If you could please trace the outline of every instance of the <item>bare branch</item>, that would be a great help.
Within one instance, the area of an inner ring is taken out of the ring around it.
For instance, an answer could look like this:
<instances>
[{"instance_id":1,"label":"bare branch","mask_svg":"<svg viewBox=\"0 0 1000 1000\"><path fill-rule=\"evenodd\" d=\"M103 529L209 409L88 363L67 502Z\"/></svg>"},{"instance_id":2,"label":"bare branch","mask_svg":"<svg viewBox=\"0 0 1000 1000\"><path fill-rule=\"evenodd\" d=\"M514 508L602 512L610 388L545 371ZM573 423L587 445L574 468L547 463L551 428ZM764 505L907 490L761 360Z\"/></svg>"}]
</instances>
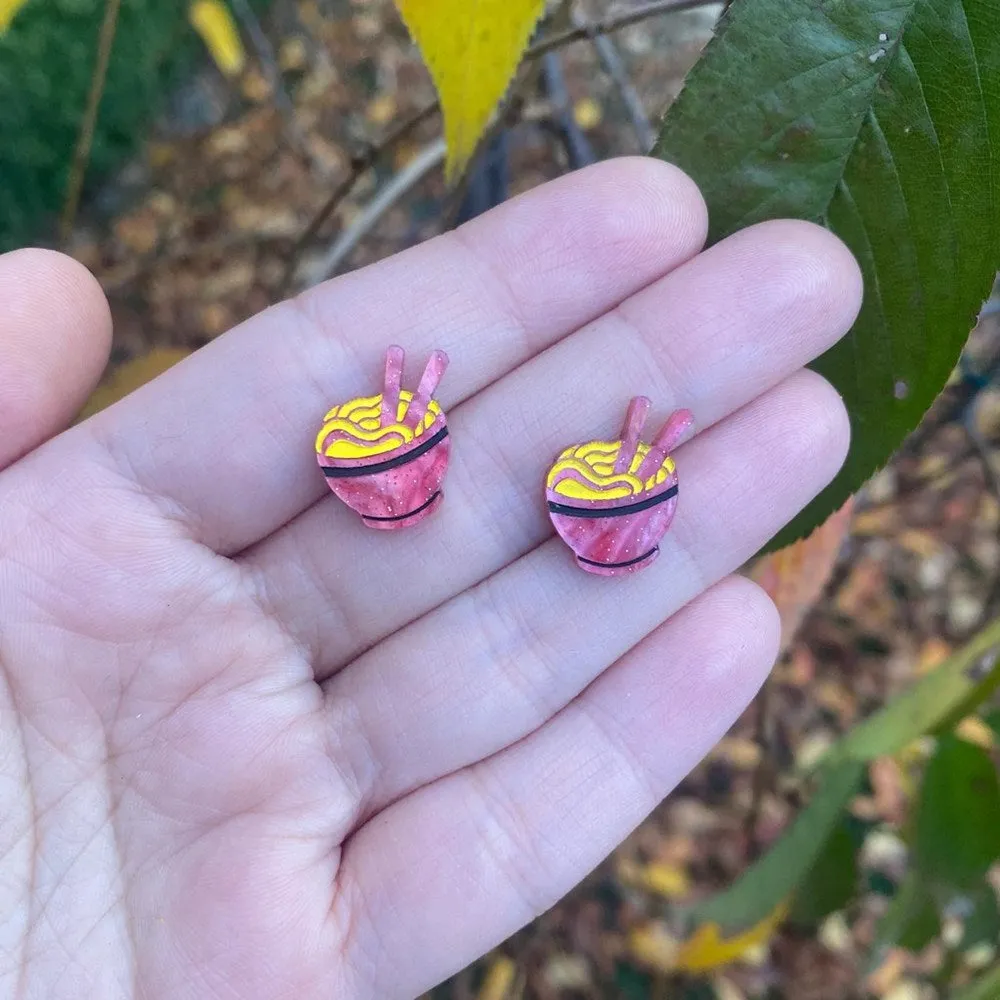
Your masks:
<instances>
[{"instance_id":1,"label":"bare branch","mask_svg":"<svg viewBox=\"0 0 1000 1000\"><path fill-rule=\"evenodd\" d=\"M774 708L773 699L775 681L773 674L766 678L754 702L756 713L754 732L754 740L760 751L760 757L753 771L750 805L743 819L742 829L747 847L748 860L753 861L761 854L761 847L758 829L765 794L772 784L775 769L773 755Z\"/></svg>"},{"instance_id":2,"label":"bare branch","mask_svg":"<svg viewBox=\"0 0 1000 1000\"><path fill-rule=\"evenodd\" d=\"M552 108L551 125L559 135L566 154L569 169L574 170L594 162L596 158L592 145L574 119L559 54L554 52L545 55L542 60L544 75Z\"/></svg>"},{"instance_id":3,"label":"bare branch","mask_svg":"<svg viewBox=\"0 0 1000 1000\"><path fill-rule=\"evenodd\" d=\"M534 44L527 49L524 56L525 60L536 59L549 52L577 41L609 34L645 20L661 15L689 10L712 5L718 0L653 0L647 3L616 15L609 15L588 24L557 33Z\"/></svg>"},{"instance_id":4,"label":"bare branch","mask_svg":"<svg viewBox=\"0 0 1000 1000\"><path fill-rule=\"evenodd\" d=\"M363 154L354 160L348 173L336 187L296 241L289 254L287 267L278 294L284 296L289 292L298 260L304 248L350 193L362 175L372 168L387 151L440 111L440 102L434 101L401 123L377 143L370 145ZM708 6L718 0L651 0L651 2L616 15L610 15L589 24L561 31L529 47L525 52L524 61L535 61L548 53L580 40L596 38L660 15Z\"/></svg>"},{"instance_id":5,"label":"bare branch","mask_svg":"<svg viewBox=\"0 0 1000 1000\"><path fill-rule=\"evenodd\" d=\"M619 52L610 38L592 32L590 23L578 12L574 10L571 15L572 21L575 28L587 31L595 47L596 52L605 70L617 88L633 125L641 151L648 154L655 141L655 132L645 111L641 99L631 82Z\"/></svg>"},{"instance_id":6,"label":"bare branch","mask_svg":"<svg viewBox=\"0 0 1000 1000\"><path fill-rule=\"evenodd\" d=\"M386 213L430 173L444 161L446 150L445 139L437 139L420 152L381 189L350 226L342 232L308 276L306 284L313 285L334 275L357 246L374 228Z\"/></svg>"},{"instance_id":7,"label":"bare branch","mask_svg":"<svg viewBox=\"0 0 1000 1000\"><path fill-rule=\"evenodd\" d=\"M436 101L421 109L394 128L378 143L369 145L361 155L354 158L348 173L334 189L296 241L289 254L287 266L279 290L279 296L283 297L289 292L299 258L305 246L309 244L319 230L351 192L361 176L374 166L385 152L410 134L440 110L440 103Z\"/></svg>"},{"instance_id":8,"label":"bare branch","mask_svg":"<svg viewBox=\"0 0 1000 1000\"><path fill-rule=\"evenodd\" d=\"M231 0L232 7L237 17L241 22L254 48L266 78L271 87L275 106L283 117L287 134L295 147L301 151L305 149L304 137L295 122L293 104L284 85L273 47L268 37L248 0Z\"/></svg>"},{"instance_id":9,"label":"bare branch","mask_svg":"<svg viewBox=\"0 0 1000 1000\"><path fill-rule=\"evenodd\" d=\"M63 242L71 235L78 208L87 164L89 160L98 113L106 79L110 57L116 32L121 0L106 0L104 16L99 36L97 55L86 106L79 133L68 178L64 206L60 224L60 237Z\"/></svg>"}]
</instances>

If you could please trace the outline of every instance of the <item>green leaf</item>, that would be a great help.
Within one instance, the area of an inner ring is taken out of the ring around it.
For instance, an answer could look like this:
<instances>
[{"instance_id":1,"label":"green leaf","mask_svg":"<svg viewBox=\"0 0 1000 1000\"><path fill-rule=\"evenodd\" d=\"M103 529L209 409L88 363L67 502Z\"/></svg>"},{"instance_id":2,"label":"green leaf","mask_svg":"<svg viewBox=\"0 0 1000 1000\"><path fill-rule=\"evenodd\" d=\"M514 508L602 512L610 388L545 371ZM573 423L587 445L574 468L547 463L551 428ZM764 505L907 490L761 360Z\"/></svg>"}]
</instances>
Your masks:
<instances>
[{"instance_id":1,"label":"green leaf","mask_svg":"<svg viewBox=\"0 0 1000 1000\"><path fill-rule=\"evenodd\" d=\"M650 974L629 964L620 962L615 965L614 979L617 995L624 1000L649 1000L652 993L652 978Z\"/></svg>"},{"instance_id":2,"label":"green leaf","mask_svg":"<svg viewBox=\"0 0 1000 1000\"><path fill-rule=\"evenodd\" d=\"M63 202L66 178L90 85L106 0L36 0L25 5L0 40L0 251L44 240L51 221ZM88 188L92 189L131 156L166 101L176 94L178 82L188 79L201 53L198 38L185 19L186 3L151 0L126 0L122 3L87 174ZM202 99L193 100L189 93L181 119L199 118ZM259 11L268 0L250 0Z\"/></svg>"},{"instance_id":3,"label":"green leaf","mask_svg":"<svg viewBox=\"0 0 1000 1000\"><path fill-rule=\"evenodd\" d=\"M688 980L683 986L678 1000L719 1000L717 993L711 983L702 979Z\"/></svg>"},{"instance_id":4,"label":"green leaf","mask_svg":"<svg viewBox=\"0 0 1000 1000\"><path fill-rule=\"evenodd\" d=\"M868 761L880 756L895 754L915 739L928 733L945 732L978 707L1000 684L1000 619L989 625L964 647L880 711L853 728L846 737L831 750L825 760L832 761L847 758Z\"/></svg>"},{"instance_id":5,"label":"green leaf","mask_svg":"<svg viewBox=\"0 0 1000 1000\"><path fill-rule=\"evenodd\" d=\"M931 673L885 708L854 728L824 757L819 770L819 784L810 804L765 855L749 868L732 886L686 911L689 925L700 928L715 923L724 937L731 938L762 923L792 896L816 866L844 808L857 787L869 761L879 756L895 754L915 739L931 732L944 732L977 708L1000 683L1000 620L996 621Z\"/></svg>"},{"instance_id":6,"label":"green leaf","mask_svg":"<svg viewBox=\"0 0 1000 1000\"><path fill-rule=\"evenodd\" d=\"M700 186L709 207L713 242L751 223L781 216L812 220L830 228L846 242L860 262L866 285L865 304L852 333L815 363L844 396L853 424L852 451L841 474L769 547L781 547L815 528L889 458L944 385L1000 265L1000 3L982 0L736 0L667 116L654 154L680 165Z\"/></svg>"},{"instance_id":7,"label":"green leaf","mask_svg":"<svg viewBox=\"0 0 1000 1000\"><path fill-rule=\"evenodd\" d=\"M983 719L998 737L1000 737L1000 708L994 708L984 713Z\"/></svg>"},{"instance_id":8,"label":"green leaf","mask_svg":"<svg viewBox=\"0 0 1000 1000\"><path fill-rule=\"evenodd\" d=\"M723 937L732 937L765 921L788 900L815 864L837 823L843 809L857 789L865 769L862 762L846 760L821 774L820 783L810 802L779 840L729 888L690 909L687 914L689 923L696 928L712 924L718 925Z\"/></svg>"},{"instance_id":9,"label":"green leaf","mask_svg":"<svg viewBox=\"0 0 1000 1000\"><path fill-rule=\"evenodd\" d=\"M940 915L934 901L919 875L912 870L901 884L889 907L877 926L870 957L870 968L876 968L884 961L887 951L893 947L901 947L914 952L919 952L939 934L941 927Z\"/></svg>"},{"instance_id":10,"label":"green leaf","mask_svg":"<svg viewBox=\"0 0 1000 1000\"><path fill-rule=\"evenodd\" d=\"M789 920L796 924L806 926L815 926L829 914L845 907L857 892L858 870L858 842L842 818L833 829L817 859L797 889Z\"/></svg>"},{"instance_id":11,"label":"green leaf","mask_svg":"<svg viewBox=\"0 0 1000 1000\"><path fill-rule=\"evenodd\" d=\"M949 734L941 737L938 746L925 771L914 826L913 848L915 868L942 905L958 894L977 887L992 863L1000 857L1000 784L991 756L981 748Z\"/></svg>"}]
</instances>

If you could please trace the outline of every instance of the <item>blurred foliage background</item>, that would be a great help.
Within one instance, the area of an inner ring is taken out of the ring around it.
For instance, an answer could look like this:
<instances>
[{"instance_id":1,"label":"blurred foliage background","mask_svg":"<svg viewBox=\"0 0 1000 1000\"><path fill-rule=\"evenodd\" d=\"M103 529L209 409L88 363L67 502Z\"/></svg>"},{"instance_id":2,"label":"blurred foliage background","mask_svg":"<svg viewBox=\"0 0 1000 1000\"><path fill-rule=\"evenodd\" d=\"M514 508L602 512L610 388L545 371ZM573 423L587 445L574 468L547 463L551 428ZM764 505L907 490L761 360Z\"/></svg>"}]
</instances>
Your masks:
<instances>
[{"instance_id":1,"label":"blurred foliage background","mask_svg":"<svg viewBox=\"0 0 1000 1000\"><path fill-rule=\"evenodd\" d=\"M996 760L1000 751L1000 711L981 683L1000 679L1000 298L988 305L945 397L888 467L810 541L761 560L750 570L782 611L785 646L768 688L705 762L594 875L542 918L434 992L435 1000L572 1000L621 996L641 1000L1000 999ZM82 208L62 246L99 275L116 320L112 370L87 412L105 405L288 291L399 251L503 199L597 158L649 150L655 125L696 62L724 5L680 2L681 12L639 20L598 44L579 25L653 6L648 0L586 0L560 5L541 31L581 30L577 42L525 65L497 128L457 192L445 186L434 87L390 0L197 0L193 3L123 0L88 161ZM0 247L54 242L97 55L106 0L0 0ZM885 57L877 30L862 71Z\"/></svg>"},{"instance_id":2,"label":"blurred foliage background","mask_svg":"<svg viewBox=\"0 0 1000 1000\"><path fill-rule=\"evenodd\" d=\"M99 34L105 10L104 0L29 0L22 4L7 0L9 24L0 38L0 252L51 235L66 193L67 178L97 58ZM87 172L91 188L135 152L172 87L188 73L205 50L191 24L189 7L176 0L122 0ZM264 9L267 0L253 0L256 9Z\"/></svg>"}]
</instances>

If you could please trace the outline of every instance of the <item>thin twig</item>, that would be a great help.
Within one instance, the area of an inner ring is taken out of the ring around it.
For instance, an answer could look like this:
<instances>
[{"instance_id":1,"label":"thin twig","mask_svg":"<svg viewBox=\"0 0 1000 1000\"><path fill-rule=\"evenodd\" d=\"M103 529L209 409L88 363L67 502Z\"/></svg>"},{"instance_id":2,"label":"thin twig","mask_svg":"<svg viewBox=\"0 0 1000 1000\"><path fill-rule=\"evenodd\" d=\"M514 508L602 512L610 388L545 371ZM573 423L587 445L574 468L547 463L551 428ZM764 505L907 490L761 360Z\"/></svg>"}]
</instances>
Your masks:
<instances>
[{"instance_id":1,"label":"thin twig","mask_svg":"<svg viewBox=\"0 0 1000 1000\"><path fill-rule=\"evenodd\" d=\"M755 700L756 713L754 739L760 751L761 756L752 777L751 801L743 823L743 833L747 848L747 857L753 861L760 853L761 847L757 830L765 793L772 779L774 765L772 747L772 694L775 681L772 673L765 680Z\"/></svg>"},{"instance_id":2,"label":"thin twig","mask_svg":"<svg viewBox=\"0 0 1000 1000\"><path fill-rule=\"evenodd\" d=\"M565 151L568 166L571 171L594 162L597 158L591 144L573 116L571 99L566 84L560 52L548 52L541 57L542 73L542 82L550 108L549 125L557 134L560 143ZM574 25L574 0L562 0L549 22L549 31L564 31Z\"/></svg>"},{"instance_id":3,"label":"thin twig","mask_svg":"<svg viewBox=\"0 0 1000 1000\"><path fill-rule=\"evenodd\" d=\"M283 83L282 76L273 47L258 18L247 0L231 0L233 8L249 37L273 94L274 103L283 119L287 136L296 150L307 155L305 137L295 120L294 105Z\"/></svg>"},{"instance_id":4,"label":"thin twig","mask_svg":"<svg viewBox=\"0 0 1000 1000\"><path fill-rule=\"evenodd\" d=\"M590 34L598 56L606 72L616 86L625 108L632 122L641 151L646 154L653 147L655 140L655 132L639 96L629 78L627 70L617 49L611 39L603 35ZM573 26L579 29L589 30L589 22L575 9L571 14Z\"/></svg>"},{"instance_id":5,"label":"thin twig","mask_svg":"<svg viewBox=\"0 0 1000 1000\"><path fill-rule=\"evenodd\" d=\"M278 110L286 137L297 153L314 165L316 158L311 152L304 132L295 118L295 106L288 94L273 46L253 9L246 0L232 0L233 9L243 25L243 29L249 36L274 98L274 105Z\"/></svg>"},{"instance_id":6,"label":"thin twig","mask_svg":"<svg viewBox=\"0 0 1000 1000\"><path fill-rule=\"evenodd\" d=\"M508 134L506 130L501 130L481 153L479 167L470 176L468 188L457 212L456 227L480 215L506 200L508 196Z\"/></svg>"},{"instance_id":7,"label":"thin twig","mask_svg":"<svg viewBox=\"0 0 1000 1000\"><path fill-rule=\"evenodd\" d=\"M553 52L543 57L544 77L552 107L551 124L558 133L566 152L568 167L572 171L596 161L596 156L590 142L574 119L559 55Z\"/></svg>"},{"instance_id":8,"label":"thin twig","mask_svg":"<svg viewBox=\"0 0 1000 1000\"><path fill-rule=\"evenodd\" d=\"M440 109L439 103L434 101L404 120L392 130L379 142L368 146L363 153L353 159L349 172L335 188L296 241L289 254L284 276L279 289L279 296L285 296L290 288L299 257L304 247L310 243L319 230L349 194L363 174L373 167L384 153L436 114Z\"/></svg>"},{"instance_id":9,"label":"thin twig","mask_svg":"<svg viewBox=\"0 0 1000 1000\"><path fill-rule=\"evenodd\" d=\"M387 151L440 111L440 103L435 100L401 123L380 141L369 146L362 155L355 158L348 173L336 187L311 220L290 251L285 273L279 288L279 295L284 296L289 292L299 257L306 246L349 194L363 175L374 166ZM683 11L711 5L715 0L652 0L652 2L617 15L610 15L589 24L584 28L576 27L559 32L528 47L524 55L524 61L533 61L550 52L580 40L606 35L648 19L664 14Z\"/></svg>"},{"instance_id":10,"label":"thin twig","mask_svg":"<svg viewBox=\"0 0 1000 1000\"><path fill-rule=\"evenodd\" d=\"M996 465L991 446L976 426L975 421L976 402L979 397L975 398L966 408L963 414L962 423L965 431L981 463L987 485L991 488L995 498L1000 500L1000 470Z\"/></svg>"},{"instance_id":11,"label":"thin twig","mask_svg":"<svg viewBox=\"0 0 1000 1000\"><path fill-rule=\"evenodd\" d=\"M549 52L580 40L613 33L645 20L665 14L689 10L712 5L719 0L652 0L650 2L617 15L608 15L583 26L579 26L557 33L530 46L523 55L525 60L536 59Z\"/></svg>"},{"instance_id":12,"label":"thin twig","mask_svg":"<svg viewBox=\"0 0 1000 1000\"><path fill-rule=\"evenodd\" d=\"M369 203L352 224L342 232L310 273L308 284L312 285L334 275L357 246L371 231L389 210L432 171L444 161L447 145L442 137L427 146L388 182Z\"/></svg>"},{"instance_id":13,"label":"thin twig","mask_svg":"<svg viewBox=\"0 0 1000 1000\"><path fill-rule=\"evenodd\" d=\"M87 164L89 160L98 113L104 89L110 57L116 32L121 0L106 0L104 16L99 37L97 55L86 106L69 174L63 211L60 224L60 238L64 243L71 234L79 204Z\"/></svg>"}]
</instances>

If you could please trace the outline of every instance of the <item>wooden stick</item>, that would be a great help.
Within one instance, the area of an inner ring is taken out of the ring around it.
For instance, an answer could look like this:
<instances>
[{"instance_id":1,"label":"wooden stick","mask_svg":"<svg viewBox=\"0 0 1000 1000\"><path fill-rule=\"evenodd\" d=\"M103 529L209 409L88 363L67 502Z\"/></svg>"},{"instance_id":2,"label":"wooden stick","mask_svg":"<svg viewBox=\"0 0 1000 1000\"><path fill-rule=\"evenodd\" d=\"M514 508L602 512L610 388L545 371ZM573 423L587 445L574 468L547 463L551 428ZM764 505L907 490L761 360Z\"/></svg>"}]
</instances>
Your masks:
<instances>
[{"instance_id":1,"label":"wooden stick","mask_svg":"<svg viewBox=\"0 0 1000 1000\"><path fill-rule=\"evenodd\" d=\"M385 426L397 423L397 418L399 398L405 354L403 348L397 345L392 345L386 350L384 383L381 407L381 425Z\"/></svg>"},{"instance_id":2,"label":"wooden stick","mask_svg":"<svg viewBox=\"0 0 1000 1000\"><path fill-rule=\"evenodd\" d=\"M424 370L416 393L411 401L403 420L405 425L415 430L423 419L426 413L427 408L449 364L449 357L444 351L436 350L431 355Z\"/></svg>"},{"instance_id":3,"label":"wooden stick","mask_svg":"<svg viewBox=\"0 0 1000 1000\"><path fill-rule=\"evenodd\" d=\"M651 447L636 474L639 479L644 481L656 474L671 450L682 440L693 424L694 418L690 410L682 409L672 413L654 439Z\"/></svg>"},{"instance_id":4,"label":"wooden stick","mask_svg":"<svg viewBox=\"0 0 1000 1000\"><path fill-rule=\"evenodd\" d=\"M642 430L646 421L652 403L646 396L636 396L630 402L621 434L622 442L614 468L616 474L627 472L630 468L636 453L641 438Z\"/></svg>"}]
</instances>

